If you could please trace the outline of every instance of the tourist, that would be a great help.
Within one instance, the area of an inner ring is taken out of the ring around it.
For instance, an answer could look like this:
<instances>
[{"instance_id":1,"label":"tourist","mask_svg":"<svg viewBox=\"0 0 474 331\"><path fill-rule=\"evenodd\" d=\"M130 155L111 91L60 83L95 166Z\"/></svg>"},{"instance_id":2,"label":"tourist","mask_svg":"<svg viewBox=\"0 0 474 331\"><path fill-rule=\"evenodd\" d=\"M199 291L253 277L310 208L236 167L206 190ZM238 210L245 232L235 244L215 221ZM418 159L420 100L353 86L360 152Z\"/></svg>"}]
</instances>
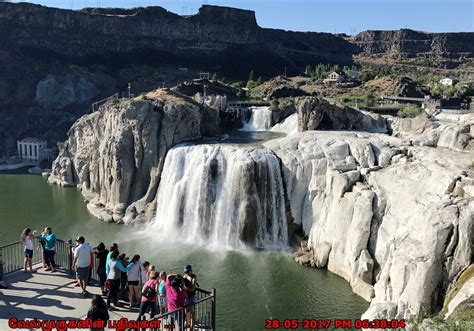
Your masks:
<instances>
[{"instance_id":1,"label":"tourist","mask_svg":"<svg viewBox=\"0 0 474 331\"><path fill-rule=\"evenodd\" d=\"M121 271L120 276L120 293L123 300L128 299L128 295L127 276L127 272L125 272ZM128 256L127 258L125 253L119 255L119 261L125 269L128 265Z\"/></svg>"},{"instance_id":2,"label":"tourist","mask_svg":"<svg viewBox=\"0 0 474 331\"><path fill-rule=\"evenodd\" d=\"M160 273L159 278L160 279L159 286L159 302L160 314L165 314L167 311L166 292L166 280L167 276L165 271L164 273L164 271Z\"/></svg>"},{"instance_id":3,"label":"tourist","mask_svg":"<svg viewBox=\"0 0 474 331\"><path fill-rule=\"evenodd\" d=\"M102 242L98 244L98 245L94 251L94 253L97 257L98 261L97 272L97 274L99 278L99 285L101 289L103 296L105 293L105 283L107 278L106 269L106 262L109 252L105 247L104 243Z\"/></svg>"},{"instance_id":4,"label":"tourist","mask_svg":"<svg viewBox=\"0 0 474 331\"><path fill-rule=\"evenodd\" d=\"M156 269L155 265L151 264L150 264L147 269L147 280L150 279L150 276L152 272L156 272L156 270L154 269Z\"/></svg>"},{"instance_id":5,"label":"tourist","mask_svg":"<svg viewBox=\"0 0 474 331\"><path fill-rule=\"evenodd\" d=\"M139 322L149 309L150 311L150 319L152 319L155 315L156 302L158 290L158 274L154 271L149 272L149 278L143 287L142 292L142 296L139 316L138 317Z\"/></svg>"},{"instance_id":6,"label":"tourist","mask_svg":"<svg viewBox=\"0 0 474 331\"><path fill-rule=\"evenodd\" d=\"M41 235L38 239L38 242L37 251L41 251L42 255L42 265L43 269L46 269L47 265L46 263L45 244L46 244L44 239ZM44 228L41 233L45 233L46 229L47 228Z\"/></svg>"},{"instance_id":7,"label":"tourist","mask_svg":"<svg viewBox=\"0 0 474 331\"><path fill-rule=\"evenodd\" d=\"M90 318L93 322L96 321L103 321L105 326L110 317L108 311L107 312L107 307L104 301L100 295L94 295L92 299L91 306L87 314L87 318ZM98 331L105 330L105 328L92 328L89 330L94 331Z\"/></svg>"},{"instance_id":8,"label":"tourist","mask_svg":"<svg viewBox=\"0 0 474 331\"><path fill-rule=\"evenodd\" d=\"M116 307L118 300L118 295L120 287L120 282L121 272L127 272L127 268L130 269L133 267L133 263L130 263L125 269L121 264L118 259L119 255L119 250L114 250L111 255L109 263L109 272L107 278L110 287L109 291L107 295L107 304L109 309L113 309L111 302Z\"/></svg>"},{"instance_id":9,"label":"tourist","mask_svg":"<svg viewBox=\"0 0 474 331\"><path fill-rule=\"evenodd\" d=\"M3 256L1 248L0 250L0 289L6 289L9 287L4 283L3 278L4 273L3 260Z\"/></svg>"},{"instance_id":10,"label":"tourist","mask_svg":"<svg viewBox=\"0 0 474 331\"><path fill-rule=\"evenodd\" d=\"M109 252L106 259L106 273L107 277L109 273L109 264L113 251L117 250L118 252L118 245L115 243L113 243L112 246L110 246Z\"/></svg>"},{"instance_id":11,"label":"tourist","mask_svg":"<svg viewBox=\"0 0 474 331\"><path fill-rule=\"evenodd\" d=\"M141 285L143 286L148 279L148 269L150 265L150 262L148 261L144 261L146 262L143 262L141 270Z\"/></svg>"},{"instance_id":12,"label":"tourist","mask_svg":"<svg viewBox=\"0 0 474 331\"><path fill-rule=\"evenodd\" d=\"M186 306L187 300L187 294L183 287L183 279L180 275L174 274L167 275L166 286L167 309L169 313L170 312ZM168 322L170 325L174 325L174 320L171 314ZM179 321L179 324L182 326L184 321Z\"/></svg>"},{"instance_id":13,"label":"tourist","mask_svg":"<svg viewBox=\"0 0 474 331\"><path fill-rule=\"evenodd\" d=\"M78 244L74 251L74 258L73 265L76 270L76 276L79 281L82 291L82 293L85 297L88 293L86 289L87 287L87 282L89 277L90 267L90 255L92 251L90 245L84 243L85 241L84 237L81 236L76 239L76 241Z\"/></svg>"},{"instance_id":14,"label":"tourist","mask_svg":"<svg viewBox=\"0 0 474 331\"><path fill-rule=\"evenodd\" d=\"M30 228L25 228L22 233L20 239L24 247L24 256L25 254L24 263L24 272L27 272L29 266L30 272L33 272L32 263L34 246L33 242L36 234L36 232L31 230Z\"/></svg>"},{"instance_id":15,"label":"tourist","mask_svg":"<svg viewBox=\"0 0 474 331\"><path fill-rule=\"evenodd\" d=\"M89 273L87 281L87 285L91 285L92 273L93 273L94 261L94 251L92 247L89 243L86 243L86 245L88 245L90 249L89 260Z\"/></svg>"},{"instance_id":16,"label":"tourist","mask_svg":"<svg viewBox=\"0 0 474 331\"><path fill-rule=\"evenodd\" d=\"M194 309L193 305L194 305L196 299L197 281L197 277L192 271L192 266L188 264L184 268L184 273L183 277L184 283L184 287L187 293L188 298L187 303L187 320L192 330L194 325Z\"/></svg>"},{"instance_id":17,"label":"tourist","mask_svg":"<svg viewBox=\"0 0 474 331\"><path fill-rule=\"evenodd\" d=\"M139 284L141 275L141 271L140 256L136 255L132 258L131 262L134 265L127 271L127 279L129 291L129 309L134 305L134 301L136 301L136 304L140 304L140 297Z\"/></svg>"},{"instance_id":18,"label":"tourist","mask_svg":"<svg viewBox=\"0 0 474 331\"><path fill-rule=\"evenodd\" d=\"M45 242L44 252L47 268L44 270L47 271L51 270L51 272L55 272L56 266L54 259L55 252L56 246L56 237L54 233L52 232L51 227L47 227L43 233L42 236Z\"/></svg>"}]
</instances>

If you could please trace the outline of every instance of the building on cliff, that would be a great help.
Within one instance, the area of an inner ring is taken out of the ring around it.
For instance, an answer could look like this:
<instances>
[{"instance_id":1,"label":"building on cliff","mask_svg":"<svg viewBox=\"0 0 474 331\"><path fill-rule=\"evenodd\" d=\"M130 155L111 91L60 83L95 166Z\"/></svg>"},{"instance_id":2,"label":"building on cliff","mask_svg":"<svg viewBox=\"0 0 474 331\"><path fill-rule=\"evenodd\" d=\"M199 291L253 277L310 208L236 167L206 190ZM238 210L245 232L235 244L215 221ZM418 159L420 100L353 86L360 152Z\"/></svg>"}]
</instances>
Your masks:
<instances>
[{"instance_id":1,"label":"building on cliff","mask_svg":"<svg viewBox=\"0 0 474 331\"><path fill-rule=\"evenodd\" d=\"M33 161L52 160L54 154L52 149L47 148L47 144L46 140L30 137L28 137L17 141L17 150L19 158Z\"/></svg>"}]
</instances>

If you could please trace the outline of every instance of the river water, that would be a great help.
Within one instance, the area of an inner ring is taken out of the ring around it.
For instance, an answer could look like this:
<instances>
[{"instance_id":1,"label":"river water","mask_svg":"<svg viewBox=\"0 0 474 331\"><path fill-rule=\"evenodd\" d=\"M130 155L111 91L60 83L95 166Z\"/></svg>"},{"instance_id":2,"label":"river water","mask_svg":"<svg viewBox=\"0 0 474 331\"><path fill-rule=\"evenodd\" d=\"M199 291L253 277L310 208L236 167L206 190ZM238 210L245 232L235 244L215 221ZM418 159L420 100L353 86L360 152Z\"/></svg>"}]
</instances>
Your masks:
<instances>
[{"instance_id":1,"label":"river water","mask_svg":"<svg viewBox=\"0 0 474 331\"><path fill-rule=\"evenodd\" d=\"M270 252L246 250L240 251L224 251L176 242L167 242L139 228L105 223L95 218L89 214L79 192L74 188L64 188L48 185L45 179L39 176L15 174L17 175L0 175L0 245L17 241L22 229L27 226L38 230L46 226L51 226L59 238L66 239L84 235L87 241L94 245L103 240L107 245L113 242L119 243L120 250L130 255L137 253L157 266L157 270L165 270L169 272L182 272L183 265L190 263L198 276L200 285L205 289L216 288L217 298L217 323L220 330L263 330L267 318L290 319L341 318L359 319L361 313L369 306L366 302L351 292L350 286L342 279L326 271L301 267L293 262L289 252Z\"/></svg>"}]
</instances>

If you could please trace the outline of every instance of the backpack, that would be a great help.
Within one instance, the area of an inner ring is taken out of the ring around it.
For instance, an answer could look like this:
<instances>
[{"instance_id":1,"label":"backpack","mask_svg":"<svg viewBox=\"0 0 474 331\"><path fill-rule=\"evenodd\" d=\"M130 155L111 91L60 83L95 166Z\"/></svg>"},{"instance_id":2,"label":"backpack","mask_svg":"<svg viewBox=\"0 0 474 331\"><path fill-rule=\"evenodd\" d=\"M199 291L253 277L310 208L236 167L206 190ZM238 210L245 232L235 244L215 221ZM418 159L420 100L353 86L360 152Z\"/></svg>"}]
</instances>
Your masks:
<instances>
[{"instance_id":1,"label":"backpack","mask_svg":"<svg viewBox=\"0 0 474 331\"><path fill-rule=\"evenodd\" d=\"M144 290L142 294L142 296L150 300L156 299L155 298L157 294L156 289L151 286L147 286Z\"/></svg>"}]
</instances>

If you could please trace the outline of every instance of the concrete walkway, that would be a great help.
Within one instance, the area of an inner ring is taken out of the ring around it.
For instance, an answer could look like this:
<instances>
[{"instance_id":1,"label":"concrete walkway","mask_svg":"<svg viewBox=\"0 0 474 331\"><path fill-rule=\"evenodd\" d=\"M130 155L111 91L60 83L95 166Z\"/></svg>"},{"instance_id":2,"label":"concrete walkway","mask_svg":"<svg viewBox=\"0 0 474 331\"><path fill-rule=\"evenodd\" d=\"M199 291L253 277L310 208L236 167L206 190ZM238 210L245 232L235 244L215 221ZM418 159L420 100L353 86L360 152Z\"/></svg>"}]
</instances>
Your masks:
<instances>
[{"instance_id":1,"label":"concrete walkway","mask_svg":"<svg viewBox=\"0 0 474 331\"><path fill-rule=\"evenodd\" d=\"M90 306L91 300L93 294L100 294L100 288L96 286L88 287L88 291L91 293L88 297L84 297L79 287L74 287L74 276L63 270L59 270L53 273L44 270L37 264L34 268L38 272L34 273L27 273L20 271L10 274L4 276L5 283L10 288L0 290L0 330L9 330L8 323L8 319L12 317L19 319L37 319L41 320L74 319L86 318L85 317ZM136 320L139 312L139 308L134 308L130 309L126 308L127 303L120 301L117 310L109 312L110 318L116 321L122 317L130 319Z\"/></svg>"}]
</instances>

